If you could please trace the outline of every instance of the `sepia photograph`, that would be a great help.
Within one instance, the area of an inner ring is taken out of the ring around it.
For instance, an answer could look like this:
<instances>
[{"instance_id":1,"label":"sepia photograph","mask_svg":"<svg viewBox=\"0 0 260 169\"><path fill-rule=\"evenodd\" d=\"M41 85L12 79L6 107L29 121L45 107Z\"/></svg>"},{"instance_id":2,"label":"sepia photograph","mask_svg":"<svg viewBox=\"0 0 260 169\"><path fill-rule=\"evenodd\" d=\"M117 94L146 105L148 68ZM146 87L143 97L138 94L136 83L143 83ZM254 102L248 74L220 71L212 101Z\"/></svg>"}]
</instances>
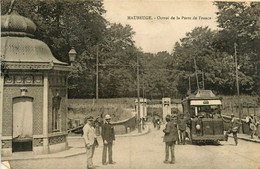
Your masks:
<instances>
[{"instance_id":1,"label":"sepia photograph","mask_svg":"<svg viewBox=\"0 0 260 169\"><path fill-rule=\"evenodd\" d=\"M0 113L1 169L168 169L172 168L185 169L260 169L260 1L166 0L1 0L1 46Z\"/></svg>"}]
</instances>

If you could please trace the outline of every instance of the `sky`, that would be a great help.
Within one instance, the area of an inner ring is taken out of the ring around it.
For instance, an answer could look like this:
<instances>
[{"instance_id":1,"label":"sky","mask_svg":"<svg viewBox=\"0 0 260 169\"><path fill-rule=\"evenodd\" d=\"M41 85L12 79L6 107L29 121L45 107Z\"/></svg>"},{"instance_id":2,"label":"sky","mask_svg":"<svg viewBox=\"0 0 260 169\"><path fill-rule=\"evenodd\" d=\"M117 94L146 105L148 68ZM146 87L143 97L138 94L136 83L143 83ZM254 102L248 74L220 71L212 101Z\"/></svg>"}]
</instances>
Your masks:
<instances>
[{"instance_id":1,"label":"sky","mask_svg":"<svg viewBox=\"0 0 260 169\"><path fill-rule=\"evenodd\" d=\"M107 11L104 17L109 21L113 23L129 24L133 29L135 33L134 38L136 46L144 52L156 53L160 51L167 51L171 53L173 49L175 43L185 36L186 33L191 31L194 28L198 26L207 26L212 29L217 29L216 16L217 8L213 5L213 1L205 0L191 0L187 1L175 0L104 0L104 7ZM145 18L141 18L133 19L134 16L145 16Z\"/></svg>"}]
</instances>

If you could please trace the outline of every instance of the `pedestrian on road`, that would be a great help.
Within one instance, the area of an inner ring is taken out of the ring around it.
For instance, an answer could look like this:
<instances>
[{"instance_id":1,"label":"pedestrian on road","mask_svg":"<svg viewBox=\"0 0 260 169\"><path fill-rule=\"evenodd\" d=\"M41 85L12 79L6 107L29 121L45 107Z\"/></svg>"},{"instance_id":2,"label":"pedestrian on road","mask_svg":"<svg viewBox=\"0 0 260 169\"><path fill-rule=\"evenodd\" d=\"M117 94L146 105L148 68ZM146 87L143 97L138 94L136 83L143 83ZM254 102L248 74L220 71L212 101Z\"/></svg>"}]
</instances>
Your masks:
<instances>
[{"instance_id":1,"label":"pedestrian on road","mask_svg":"<svg viewBox=\"0 0 260 169\"><path fill-rule=\"evenodd\" d=\"M145 128L145 118L143 117L141 119L142 127L143 131Z\"/></svg>"},{"instance_id":2,"label":"pedestrian on road","mask_svg":"<svg viewBox=\"0 0 260 169\"><path fill-rule=\"evenodd\" d=\"M85 121L86 124L85 125L83 128L83 137L85 141L85 145L87 158L87 169L95 169L92 159L93 159L95 148L96 147L98 146L95 133L95 130L93 126L93 120L94 120L92 116L88 116Z\"/></svg>"},{"instance_id":3,"label":"pedestrian on road","mask_svg":"<svg viewBox=\"0 0 260 169\"><path fill-rule=\"evenodd\" d=\"M236 120L234 114L231 114L231 119L232 120L228 121L224 119L222 120L225 122L229 122L231 125L230 129L225 133L226 141L228 141L228 134L231 134L232 133L234 138L235 144L236 146L238 143L237 133L241 124L237 119Z\"/></svg>"},{"instance_id":4,"label":"pedestrian on road","mask_svg":"<svg viewBox=\"0 0 260 169\"><path fill-rule=\"evenodd\" d=\"M257 122L256 123L256 118L254 118L254 114L251 114L250 118L249 116L249 123L248 121L249 125L249 130L251 137L252 140L254 135L255 135Z\"/></svg>"},{"instance_id":5,"label":"pedestrian on road","mask_svg":"<svg viewBox=\"0 0 260 169\"><path fill-rule=\"evenodd\" d=\"M105 117L105 120L103 125L102 126L102 134L101 134L103 141L104 145L103 147L102 164L104 165L111 164L115 164L115 163L112 159L112 147L113 143L115 140L115 136L114 129L111 123L110 124L111 117L108 113ZM108 152L108 164L107 161L107 150Z\"/></svg>"},{"instance_id":6,"label":"pedestrian on road","mask_svg":"<svg viewBox=\"0 0 260 169\"><path fill-rule=\"evenodd\" d=\"M180 140L180 144L181 142L184 146L185 144L186 132L187 120L184 116L184 114L180 114L180 118L178 120L178 126L179 132L180 138L179 136Z\"/></svg>"},{"instance_id":7,"label":"pedestrian on road","mask_svg":"<svg viewBox=\"0 0 260 169\"><path fill-rule=\"evenodd\" d=\"M160 130L161 120L159 118L156 120L157 130Z\"/></svg>"},{"instance_id":8,"label":"pedestrian on road","mask_svg":"<svg viewBox=\"0 0 260 169\"><path fill-rule=\"evenodd\" d=\"M172 117L169 115L167 115L165 119L167 123L166 124L166 128L162 131L165 133L164 137L163 142L165 142L165 158L164 163L169 163L174 164L175 162L174 148L177 140L178 138L177 120L177 116L176 115L172 115ZM168 161L169 157L169 148L171 152L171 161Z\"/></svg>"}]
</instances>

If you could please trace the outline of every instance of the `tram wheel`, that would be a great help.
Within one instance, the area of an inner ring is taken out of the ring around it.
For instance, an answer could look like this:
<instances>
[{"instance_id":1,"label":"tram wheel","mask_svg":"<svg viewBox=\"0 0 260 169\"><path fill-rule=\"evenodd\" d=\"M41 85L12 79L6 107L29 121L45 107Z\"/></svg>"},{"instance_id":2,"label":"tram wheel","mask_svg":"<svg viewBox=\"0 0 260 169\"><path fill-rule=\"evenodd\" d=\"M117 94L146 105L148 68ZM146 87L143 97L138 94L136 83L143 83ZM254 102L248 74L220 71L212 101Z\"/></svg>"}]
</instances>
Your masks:
<instances>
[{"instance_id":1,"label":"tram wheel","mask_svg":"<svg viewBox=\"0 0 260 169\"><path fill-rule=\"evenodd\" d=\"M192 142L192 144L196 145L197 143L198 142L194 140L190 141Z\"/></svg>"},{"instance_id":2,"label":"tram wheel","mask_svg":"<svg viewBox=\"0 0 260 169\"><path fill-rule=\"evenodd\" d=\"M220 145L220 141L219 140L215 140L214 139L213 144L218 145Z\"/></svg>"}]
</instances>

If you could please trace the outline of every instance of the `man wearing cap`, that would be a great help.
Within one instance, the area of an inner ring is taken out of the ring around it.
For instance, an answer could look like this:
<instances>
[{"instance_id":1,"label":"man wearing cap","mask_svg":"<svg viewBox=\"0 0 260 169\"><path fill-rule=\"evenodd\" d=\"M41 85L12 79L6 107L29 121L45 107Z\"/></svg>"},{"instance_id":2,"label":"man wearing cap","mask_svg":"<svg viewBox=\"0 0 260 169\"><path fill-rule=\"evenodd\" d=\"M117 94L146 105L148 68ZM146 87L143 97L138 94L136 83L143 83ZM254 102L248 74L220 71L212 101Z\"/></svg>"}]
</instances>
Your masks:
<instances>
[{"instance_id":1,"label":"man wearing cap","mask_svg":"<svg viewBox=\"0 0 260 169\"><path fill-rule=\"evenodd\" d=\"M104 145L103 147L102 164L105 165L109 164L113 164L116 162L113 162L112 157L112 146L114 139L115 141L115 136L114 129L110 122L111 118L109 114L107 114L106 116L105 114L105 119L104 123L102 127L102 131L101 135L103 140ZM109 160L107 164L107 150L108 152L108 160Z\"/></svg>"},{"instance_id":2,"label":"man wearing cap","mask_svg":"<svg viewBox=\"0 0 260 169\"><path fill-rule=\"evenodd\" d=\"M96 140L95 130L93 126L93 118L92 116L88 116L86 119L85 123L86 123L83 129L83 137L85 141L86 152L87 158L87 168L90 169L95 169L92 159L94 154L96 144L95 146L95 138Z\"/></svg>"},{"instance_id":3,"label":"man wearing cap","mask_svg":"<svg viewBox=\"0 0 260 169\"><path fill-rule=\"evenodd\" d=\"M164 163L169 163L174 164L175 162L175 157L174 152L175 142L177 141L178 137L177 121L177 117L175 114L171 116L169 115L167 115L165 119L167 123L166 124L166 128L162 131L165 133L164 137L163 142L165 142L165 158ZM171 161L168 161L169 157L169 148L171 152Z\"/></svg>"}]
</instances>

